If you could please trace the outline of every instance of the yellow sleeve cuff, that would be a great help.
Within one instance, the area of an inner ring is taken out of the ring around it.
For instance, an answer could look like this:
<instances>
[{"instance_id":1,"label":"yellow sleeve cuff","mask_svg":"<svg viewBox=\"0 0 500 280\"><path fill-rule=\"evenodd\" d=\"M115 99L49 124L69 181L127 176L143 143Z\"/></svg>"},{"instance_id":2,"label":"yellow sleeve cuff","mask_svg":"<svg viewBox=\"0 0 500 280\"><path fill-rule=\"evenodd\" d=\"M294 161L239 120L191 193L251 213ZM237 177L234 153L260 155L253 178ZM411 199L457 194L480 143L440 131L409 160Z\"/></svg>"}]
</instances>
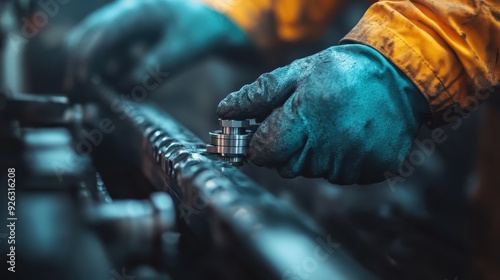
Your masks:
<instances>
[{"instance_id":1,"label":"yellow sleeve cuff","mask_svg":"<svg viewBox=\"0 0 500 280\"><path fill-rule=\"evenodd\" d=\"M341 42L351 41L368 45L374 48L390 60L413 81L429 102L429 106L434 115L434 121L440 123L447 122L436 118L442 118L443 112L456 103L467 110L477 106L478 102L484 101L485 97L484 91L492 92L493 87L499 83L500 64L496 69L491 63L498 49L498 36L486 37L480 42L469 43L466 33L473 35L473 30L482 27L490 31L499 30L500 24L495 24L493 19L488 19L486 26L472 27L468 29L464 27L462 31L458 30L457 22L462 23L467 19L467 13L462 14L454 14L442 7L432 7L436 1L420 1L381 1L371 6L353 30L343 38ZM467 12L468 4L463 1L453 1ZM485 46L492 45L497 47L491 47L489 51ZM484 10L480 15L487 14Z\"/></svg>"}]
</instances>

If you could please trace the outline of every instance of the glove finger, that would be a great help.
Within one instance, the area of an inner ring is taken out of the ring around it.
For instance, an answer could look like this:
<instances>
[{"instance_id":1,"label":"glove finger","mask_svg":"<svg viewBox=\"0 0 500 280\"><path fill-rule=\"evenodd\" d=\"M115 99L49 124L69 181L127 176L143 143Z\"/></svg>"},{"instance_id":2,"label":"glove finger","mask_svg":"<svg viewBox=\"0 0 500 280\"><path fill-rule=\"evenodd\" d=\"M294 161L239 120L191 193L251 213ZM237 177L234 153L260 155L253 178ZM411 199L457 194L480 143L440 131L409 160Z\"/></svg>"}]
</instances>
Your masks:
<instances>
[{"instance_id":1,"label":"glove finger","mask_svg":"<svg viewBox=\"0 0 500 280\"><path fill-rule=\"evenodd\" d=\"M314 178L318 176L308 176L303 172L305 172L304 167L305 158L308 153L306 152L307 144L305 144L302 148L298 150L294 153L281 165L277 167L278 172L281 177L288 178L294 178L300 175L311 178Z\"/></svg>"},{"instance_id":2,"label":"glove finger","mask_svg":"<svg viewBox=\"0 0 500 280\"><path fill-rule=\"evenodd\" d=\"M86 21L85 23L80 25L72 31L66 40L66 48L68 55L68 60L66 66L65 88L69 89L73 87L75 83L81 80L86 80L86 75L87 71L85 65L86 60L82 53L82 51L91 40L86 40L94 30L94 27L89 25Z\"/></svg>"},{"instance_id":3,"label":"glove finger","mask_svg":"<svg viewBox=\"0 0 500 280\"><path fill-rule=\"evenodd\" d=\"M238 91L232 93L219 103L217 110L217 114L224 119L250 119L255 118L260 120L265 118L275 109L279 107L292 95L296 88L296 82L299 76L299 71L296 71L296 67L286 66L275 70L272 72L261 75L253 84L246 85Z\"/></svg>"},{"instance_id":4,"label":"glove finger","mask_svg":"<svg viewBox=\"0 0 500 280\"><path fill-rule=\"evenodd\" d=\"M105 33L104 30L95 29L91 29L84 33L83 37L75 39L75 37L71 37L70 47L69 54L70 55L68 68L72 70L72 78L78 81L85 81L89 80L90 70L90 66L94 64L94 60L91 58L95 57L96 53L101 50L99 46L100 45L100 41ZM82 43L77 43L80 41Z\"/></svg>"},{"instance_id":5,"label":"glove finger","mask_svg":"<svg viewBox=\"0 0 500 280\"><path fill-rule=\"evenodd\" d=\"M269 117L263 121L255 133L250 142L249 147L250 160L255 164L259 166L281 166L285 164L290 157L304 148L307 142L307 136L306 129L296 111L295 94L283 106L273 111Z\"/></svg>"},{"instance_id":6,"label":"glove finger","mask_svg":"<svg viewBox=\"0 0 500 280\"><path fill-rule=\"evenodd\" d=\"M131 81L138 82L144 82L144 80L151 76L151 71L154 69L160 69L163 78L169 75L165 74L174 72L172 71L177 71L194 61L196 61L210 51L204 42L196 41L204 39L202 37L182 35L182 31L172 33L165 35L162 40L163 44L160 44L151 50L149 52L134 69L131 77ZM187 51L186 46L191 46Z\"/></svg>"},{"instance_id":7,"label":"glove finger","mask_svg":"<svg viewBox=\"0 0 500 280\"><path fill-rule=\"evenodd\" d=\"M151 41L160 36L160 30L157 26L162 23L155 18L159 17L152 17L148 20L142 20L132 8L114 7L117 5L110 5L88 18L75 29L69 37L67 41L67 47L69 55L68 68L68 80L75 82L85 82L89 80L90 76L95 69L102 69L105 63L109 61L109 57L115 57L117 53L124 56L123 50L129 50L126 46L138 41ZM105 18L110 24L103 24L103 18ZM151 30L151 32L140 32L145 30Z\"/></svg>"}]
</instances>

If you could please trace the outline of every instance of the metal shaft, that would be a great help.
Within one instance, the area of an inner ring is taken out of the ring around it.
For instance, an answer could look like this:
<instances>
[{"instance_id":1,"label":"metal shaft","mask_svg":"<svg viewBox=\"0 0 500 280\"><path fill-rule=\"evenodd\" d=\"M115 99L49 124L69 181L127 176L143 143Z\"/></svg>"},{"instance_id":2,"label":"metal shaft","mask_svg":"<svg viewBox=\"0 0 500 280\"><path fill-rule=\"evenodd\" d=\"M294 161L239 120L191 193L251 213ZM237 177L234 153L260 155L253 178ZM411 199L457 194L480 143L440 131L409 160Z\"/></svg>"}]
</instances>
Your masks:
<instances>
[{"instance_id":1,"label":"metal shaft","mask_svg":"<svg viewBox=\"0 0 500 280\"><path fill-rule=\"evenodd\" d=\"M253 133L249 128L250 124L250 120L225 120L219 119L220 126L220 130L213 131L209 133L210 141L207 147L207 152L217 154L223 157L224 160L236 166L243 165L246 161L248 153L248 148L250 139Z\"/></svg>"}]
</instances>

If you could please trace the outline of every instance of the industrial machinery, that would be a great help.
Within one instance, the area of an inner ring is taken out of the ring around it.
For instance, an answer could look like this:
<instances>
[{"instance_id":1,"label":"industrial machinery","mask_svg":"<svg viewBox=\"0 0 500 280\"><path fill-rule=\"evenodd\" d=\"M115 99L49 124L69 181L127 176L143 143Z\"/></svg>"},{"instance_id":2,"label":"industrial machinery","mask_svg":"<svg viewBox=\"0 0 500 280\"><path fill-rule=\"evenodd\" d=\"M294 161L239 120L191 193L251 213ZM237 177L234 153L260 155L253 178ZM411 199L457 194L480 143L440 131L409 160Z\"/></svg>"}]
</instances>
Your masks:
<instances>
[{"instance_id":1,"label":"industrial machinery","mask_svg":"<svg viewBox=\"0 0 500 280\"><path fill-rule=\"evenodd\" d=\"M12 59L12 46L7 39L19 25L15 20L32 14L32 1L4 1L0 3L3 21L0 36L1 64L0 81L0 177L2 184L15 177L15 184L10 184L1 195L0 220L15 224L12 228L0 230L0 246L3 266L0 279L51 279L92 280L244 279L425 279L432 274L395 261L377 243L377 239L364 238L347 220L333 215L321 220L305 213L253 181L237 168L247 161L249 141L258 124L250 120L220 120L220 130L211 132L208 145L193 134L158 106L146 101L139 103L129 100L99 81L78 87L75 92L47 94L22 93L22 70L11 63L22 58Z\"/></svg>"},{"instance_id":2,"label":"industrial machinery","mask_svg":"<svg viewBox=\"0 0 500 280\"><path fill-rule=\"evenodd\" d=\"M2 176L15 176L15 184L10 185L8 199L15 203L7 213L2 208L2 221L11 221L16 226L7 234L15 243L2 242L2 257L7 257L5 272L8 279L136 279L257 279L295 279L299 277L318 279L369 279L374 277L310 218L306 218L242 174L232 164L244 163L250 134L249 121L221 121L222 131L213 135L211 144L223 158L206 152L205 144L155 105L145 102L138 104L124 99L101 83L90 85L70 94L29 94L16 91L3 79L1 95L1 159ZM30 8L13 1L2 3L13 19L27 15ZM4 26L2 38L4 50L9 47L5 41L10 31Z\"/></svg>"}]
</instances>

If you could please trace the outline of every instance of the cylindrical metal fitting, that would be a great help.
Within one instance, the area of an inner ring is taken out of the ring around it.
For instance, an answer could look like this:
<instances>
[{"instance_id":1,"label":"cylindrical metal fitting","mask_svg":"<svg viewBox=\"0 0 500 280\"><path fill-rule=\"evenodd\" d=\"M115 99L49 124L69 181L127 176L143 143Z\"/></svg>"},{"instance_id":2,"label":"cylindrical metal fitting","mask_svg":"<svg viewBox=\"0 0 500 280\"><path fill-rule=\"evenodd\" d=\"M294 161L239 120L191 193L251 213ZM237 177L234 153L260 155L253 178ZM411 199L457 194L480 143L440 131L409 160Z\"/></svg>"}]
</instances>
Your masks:
<instances>
[{"instance_id":1,"label":"cylindrical metal fitting","mask_svg":"<svg viewBox=\"0 0 500 280\"><path fill-rule=\"evenodd\" d=\"M250 120L225 120L219 119L220 129L209 133L210 141L206 148L209 153L218 154L224 158L224 160L234 165L242 165L246 162L246 158L248 153L248 145L253 132L250 128Z\"/></svg>"}]
</instances>

